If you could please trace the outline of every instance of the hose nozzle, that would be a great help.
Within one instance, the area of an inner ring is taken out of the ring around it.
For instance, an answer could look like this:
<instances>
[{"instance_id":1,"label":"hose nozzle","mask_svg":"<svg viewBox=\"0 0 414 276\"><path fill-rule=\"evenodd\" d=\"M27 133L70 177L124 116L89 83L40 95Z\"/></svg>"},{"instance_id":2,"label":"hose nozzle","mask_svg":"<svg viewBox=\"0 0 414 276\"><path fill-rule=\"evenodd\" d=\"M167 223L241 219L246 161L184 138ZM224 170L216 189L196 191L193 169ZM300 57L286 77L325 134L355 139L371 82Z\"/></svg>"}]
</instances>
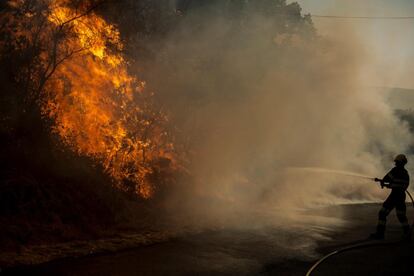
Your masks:
<instances>
[{"instance_id":1,"label":"hose nozzle","mask_svg":"<svg viewBox=\"0 0 414 276\"><path fill-rule=\"evenodd\" d=\"M381 188L383 189L385 187L389 187L387 186L386 185L383 179L375 178L374 179L375 182L380 182Z\"/></svg>"}]
</instances>

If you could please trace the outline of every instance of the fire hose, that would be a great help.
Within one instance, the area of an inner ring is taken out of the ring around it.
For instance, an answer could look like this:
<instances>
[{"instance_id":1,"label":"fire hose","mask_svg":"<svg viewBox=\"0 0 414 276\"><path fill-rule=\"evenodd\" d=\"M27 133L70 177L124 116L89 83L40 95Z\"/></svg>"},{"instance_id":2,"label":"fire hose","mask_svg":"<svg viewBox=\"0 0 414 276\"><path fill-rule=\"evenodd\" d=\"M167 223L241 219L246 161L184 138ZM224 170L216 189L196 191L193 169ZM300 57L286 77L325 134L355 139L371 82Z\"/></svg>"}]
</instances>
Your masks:
<instances>
[{"instance_id":1,"label":"fire hose","mask_svg":"<svg viewBox=\"0 0 414 276\"><path fill-rule=\"evenodd\" d=\"M372 247L381 246L385 246L394 245L400 243L399 241L397 242L389 242L387 243L381 242L361 243L341 248L327 254L321 258L307 271L306 276L311 276L312 272L314 272L318 266L331 257L338 254L352 250L357 249ZM388 187L385 183L380 180L376 178L368 178L377 182L381 182L381 187ZM407 191L405 191L406 193L409 197L411 201L413 207L414 209L414 200L411 194ZM411 232L414 227L414 220L411 227Z\"/></svg>"}]
</instances>

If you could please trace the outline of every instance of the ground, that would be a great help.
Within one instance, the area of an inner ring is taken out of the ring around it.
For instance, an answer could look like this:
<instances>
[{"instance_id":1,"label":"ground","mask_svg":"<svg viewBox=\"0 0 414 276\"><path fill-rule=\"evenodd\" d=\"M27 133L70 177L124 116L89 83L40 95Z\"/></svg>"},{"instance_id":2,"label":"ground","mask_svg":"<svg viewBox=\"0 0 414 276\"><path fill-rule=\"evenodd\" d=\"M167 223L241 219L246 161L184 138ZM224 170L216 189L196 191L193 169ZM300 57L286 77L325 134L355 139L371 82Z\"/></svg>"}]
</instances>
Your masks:
<instances>
[{"instance_id":1,"label":"ground","mask_svg":"<svg viewBox=\"0 0 414 276\"><path fill-rule=\"evenodd\" d=\"M323 255L341 247L366 241L366 237L375 227L376 214L381 206L377 204L355 204L351 205L332 206L318 210L304 211L306 218L306 227L295 226L291 228L277 227L253 227L212 229L191 234L180 235L171 239L109 254L100 254L77 258L67 258L33 266L19 267L3 271L5 275L15 275L23 273L27 275L212 275L304 275L313 263ZM410 243L395 243L389 246L389 242L399 241L400 228L393 212L390 216L386 239L380 246L352 250L335 256L323 263L312 275L414 275L414 246ZM333 223L337 214L341 214L344 224L334 227ZM320 216L323 216L332 223L320 225ZM315 224L308 223L314 218Z\"/></svg>"}]
</instances>

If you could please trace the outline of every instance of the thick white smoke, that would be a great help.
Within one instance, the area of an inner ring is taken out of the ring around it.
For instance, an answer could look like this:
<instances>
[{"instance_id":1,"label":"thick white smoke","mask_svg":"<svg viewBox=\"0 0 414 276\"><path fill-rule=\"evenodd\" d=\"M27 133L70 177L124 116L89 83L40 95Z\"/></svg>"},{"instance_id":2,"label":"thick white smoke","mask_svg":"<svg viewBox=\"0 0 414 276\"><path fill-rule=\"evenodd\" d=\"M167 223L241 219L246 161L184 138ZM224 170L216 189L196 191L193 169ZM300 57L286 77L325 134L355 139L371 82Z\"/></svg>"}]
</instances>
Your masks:
<instances>
[{"instance_id":1,"label":"thick white smoke","mask_svg":"<svg viewBox=\"0 0 414 276\"><path fill-rule=\"evenodd\" d=\"M326 37L308 37L305 30L287 34L279 33L268 18L251 15L248 28L236 33L232 19L225 16L214 16L204 24L196 25L201 15L183 17L183 27L175 32L160 46L159 55L147 83L152 84L182 133L181 140L192 153L189 168L191 175L190 180L186 179L171 192L167 206L174 213L189 215L196 223L215 224L241 224L258 223L257 213L271 214L276 217L295 217L297 210L317 204L338 203L347 201L380 199L384 194L371 182L352 178L303 172L293 174L286 169L292 167L321 167L381 177L392 164L392 155L406 151L411 137L406 126L400 123L379 93L373 89L368 89L365 64L370 62L367 49L363 49L349 30L342 30L341 39L334 40Z\"/></svg>"}]
</instances>

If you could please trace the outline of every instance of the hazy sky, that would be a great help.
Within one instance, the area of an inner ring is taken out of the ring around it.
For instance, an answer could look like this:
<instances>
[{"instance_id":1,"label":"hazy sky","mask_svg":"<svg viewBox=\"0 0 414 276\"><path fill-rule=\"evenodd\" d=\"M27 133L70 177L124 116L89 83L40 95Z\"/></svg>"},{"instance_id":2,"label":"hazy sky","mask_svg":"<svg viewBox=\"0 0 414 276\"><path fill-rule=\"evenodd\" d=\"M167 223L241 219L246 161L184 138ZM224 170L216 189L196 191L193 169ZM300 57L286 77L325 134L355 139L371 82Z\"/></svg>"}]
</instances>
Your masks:
<instances>
[{"instance_id":1,"label":"hazy sky","mask_svg":"<svg viewBox=\"0 0 414 276\"><path fill-rule=\"evenodd\" d=\"M366 85L410 88L414 88L414 19L400 20L347 19L336 19L312 18L315 24L321 34L332 35L337 35L339 30L338 25L346 26L352 29L373 58L368 66L377 77L375 80L373 79ZM325 15L366 16L414 16L414 0L316 0L297 0L303 8L303 12L312 14Z\"/></svg>"}]
</instances>

